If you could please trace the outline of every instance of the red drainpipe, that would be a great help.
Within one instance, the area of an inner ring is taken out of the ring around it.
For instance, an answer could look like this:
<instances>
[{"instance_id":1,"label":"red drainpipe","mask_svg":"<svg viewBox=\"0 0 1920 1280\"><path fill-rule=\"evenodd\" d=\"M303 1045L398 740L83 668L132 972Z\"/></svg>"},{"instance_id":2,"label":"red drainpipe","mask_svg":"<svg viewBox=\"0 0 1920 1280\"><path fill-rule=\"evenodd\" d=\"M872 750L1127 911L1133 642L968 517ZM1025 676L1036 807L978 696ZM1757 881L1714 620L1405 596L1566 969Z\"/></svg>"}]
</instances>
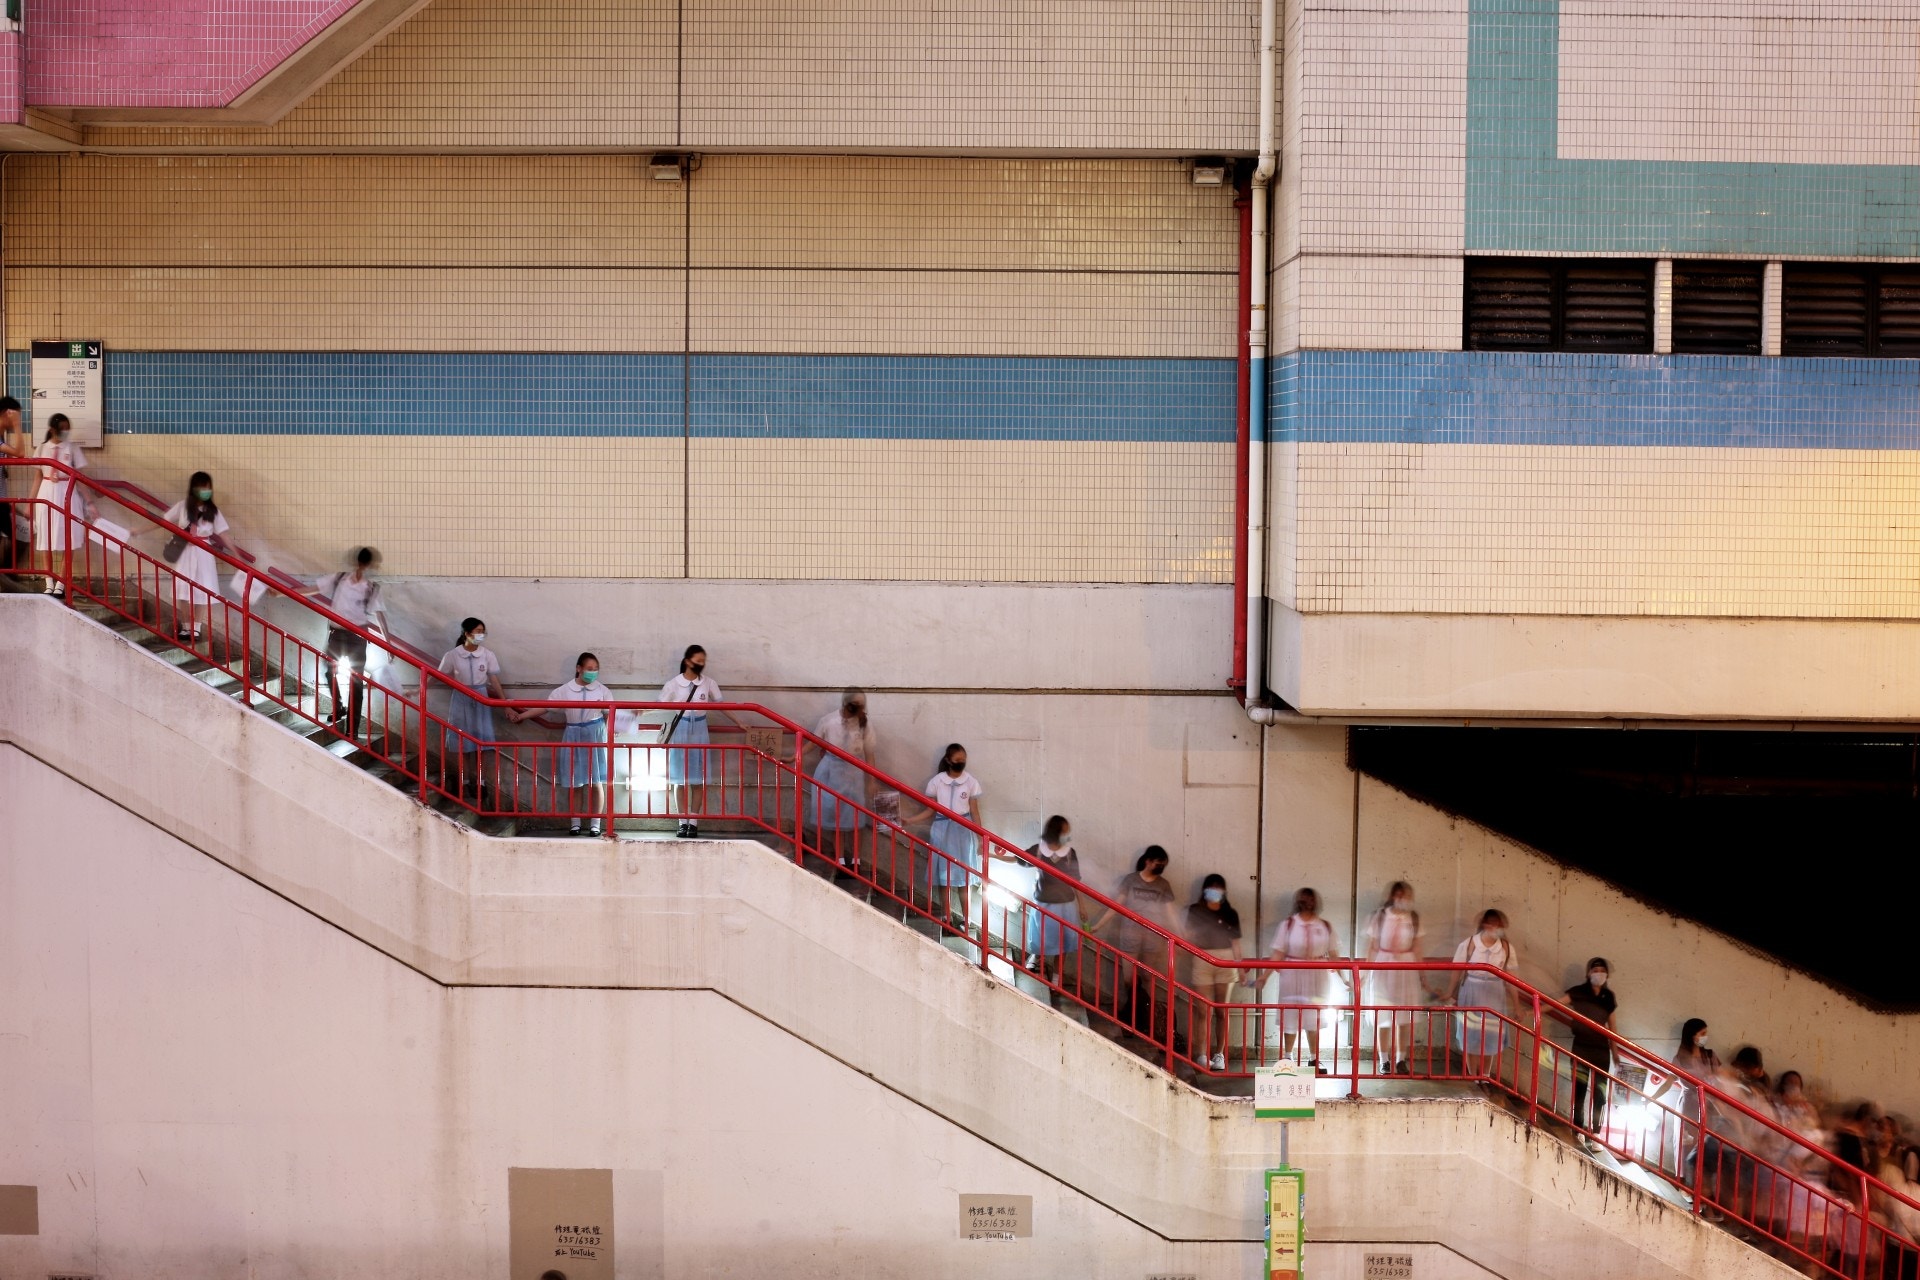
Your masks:
<instances>
[{"instance_id":1,"label":"red drainpipe","mask_svg":"<svg viewBox=\"0 0 1920 1280\"><path fill-rule=\"evenodd\" d=\"M1234 204L1238 214L1239 261L1236 344L1237 358L1236 389L1236 458L1235 467L1232 659L1227 683L1242 704L1246 702L1247 578L1248 566L1247 518L1250 436L1250 354L1252 245L1250 192L1244 184L1237 187Z\"/></svg>"}]
</instances>

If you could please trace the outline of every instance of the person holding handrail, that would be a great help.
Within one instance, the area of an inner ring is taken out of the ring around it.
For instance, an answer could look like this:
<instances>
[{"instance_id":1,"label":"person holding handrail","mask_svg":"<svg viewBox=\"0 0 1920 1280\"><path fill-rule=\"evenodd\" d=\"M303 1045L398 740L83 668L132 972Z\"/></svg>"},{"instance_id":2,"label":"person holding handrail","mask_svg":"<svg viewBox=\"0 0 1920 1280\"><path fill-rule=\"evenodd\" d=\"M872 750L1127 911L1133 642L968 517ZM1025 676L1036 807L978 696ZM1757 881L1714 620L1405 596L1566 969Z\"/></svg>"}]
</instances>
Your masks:
<instances>
[{"instance_id":1,"label":"person holding handrail","mask_svg":"<svg viewBox=\"0 0 1920 1280\"><path fill-rule=\"evenodd\" d=\"M574 677L548 693L548 700L576 703L557 712L564 723L553 721L553 708L531 708L507 711L508 718L517 724L536 717L549 727L562 727L562 745L556 749L555 787L568 789L569 835L582 836L582 815L591 815L586 835L601 836L606 796L610 737L607 728L607 708L603 704L613 701L611 694L599 681L600 665L595 654L584 652L577 657Z\"/></svg>"},{"instance_id":2,"label":"person holding handrail","mask_svg":"<svg viewBox=\"0 0 1920 1280\"><path fill-rule=\"evenodd\" d=\"M1165 874L1171 860L1167 851L1158 845L1149 845L1138 857L1134 871L1120 880L1113 899L1131 914L1124 915L1110 907L1088 930L1097 933L1114 921L1110 946L1129 959L1117 961L1113 1015L1121 1024L1156 1042L1163 1038L1170 994L1160 995L1168 980L1169 952L1167 938L1173 931L1174 891ZM1099 976L1106 977L1103 965Z\"/></svg>"},{"instance_id":3,"label":"person holding handrail","mask_svg":"<svg viewBox=\"0 0 1920 1280\"><path fill-rule=\"evenodd\" d=\"M1612 1041L1603 1033L1581 1022L1572 1027L1573 1086L1574 1094L1572 1124L1581 1134L1604 1134L1608 1096L1607 1081L1612 1062ZM1613 1032L1615 1028L1616 995L1610 988L1610 965L1603 956L1588 960L1586 981L1567 989L1564 1000L1574 1013ZM1591 1096L1591 1114L1587 1104Z\"/></svg>"},{"instance_id":4,"label":"person holding handrail","mask_svg":"<svg viewBox=\"0 0 1920 1280\"><path fill-rule=\"evenodd\" d=\"M1453 975L1450 997L1458 1002L1456 1044L1462 1054L1464 1075L1493 1078L1504 1050L1510 998L1506 982L1497 974L1475 970ZM1453 956L1453 963L1485 965L1511 973L1518 955L1508 936L1508 920L1502 911L1490 908L1483 912L1476 932L1460 943Z\"/></svg>"},{"instance_id":5,"label":"person holding handrail","mask_svg":"<svg viewBox=\"0 0 1920 1280\"><path fill-rule=\"evenodd\" d=\"M971 918L969 889L983 867L978 838L972 830L928 806L922 806L917 814L906 816L905 796L901 797L903 821L917 822L931 816L928 840L936 852L930 855L931 910L947 934L964 934ZM964 815L977 826L984 826L979 802L984 790L977 778L968 771L968 753L962 744L950 743L941 755L936 772L923 788L925 796L947 809Z\"/></svg>"},{"instance_id":6,"label":"person holding handrail","mask_svg":"<svg viewBox=\"0 0 1920 1280\"><path fill-rule=\"evenodd\" d=\"M870 829L872 774L815 743L808 743L805 753L812 758L812 801L806 807L819 844L819 852L835 866L859 871L861 831ZM838 710L825 714L814 727L814 738L871 767L877 751L877 739L868 718L866 693L852 686L843 691Z\"/></svg>"},{"instance_id":7,"label":"person holding handrail","mask_svg":"<svg viewBox=\"0 0 1920 1280\"><path fill-rule=\"evenodd\" d=\"M1226 879L1218 873L1209 873L1203 881L1200 900L1187 907L1184 929L1189 940L1215 962L1210 964L1195 958L1192 967L1192 985L1197 996L1205 1001L1203 1017L1190 1019L1195 1060L1215 1072L1225 1071L1228 1021L1226 1006L1231 1000L1232 987L1240 975L1242 929L1238 913L1227 897Z\"/></svg>"},{"instance_id":8,"label":"person holding handrail","mask_svg":"<svg viewBox=\"0 0 1920 1280\"><path fill-rule=\"evenodd\" d=\"M338 725L344 719L348 738L358 738L366 696L367 644L364 632L371 630L382 640L390 640L381 585L374 576L378 566L378 553L371 547L362 546L353 555L353 569L328 575L316 583L316 589L328 597L332 611L354 626L350 628L329 624L327 642L326 677L331 709L327 722ZM345 666L350 692L350 702L344 705L337 676L339 667Z\"/></svg>"},{"instance_id":9,"label":"person holding handrail","mask_svg":"<svg viewBox=\"0 0 1920 1280\"><path fill-rule=\"evenodd\" d=\"M61 577L63 555L75 541L85 539L85 525L92 522L92 508L87 493L73 478L50 468L43 470L35 489L32 528L35 547L46 559L47 574L45 592L61 598L67 589ZM72 441L69 416L56 412L48 421L45 437L33 456L66 466L77 472L87 468L81 447Z\"/></svg>"},{"instance_id":10,"label":"person holding handrail","mask_svg":"<svg viewBox=\"0 0 1920 1280\"><path fill-rule=\"evenodd\" d=\"M1371 970L1365 980L1366 1002L1375 1008L1375 1074L1411 1074L1416 1007L1424 1002L1426 994L1419 970ZM1424 936L1412 886L1404 880L1392 883L1383 904L1370 916L1366 927L1364 953L1369 963L1416 963L1422 958Z\"/></svg>"},{"instance_id":11,"label":"person holding handrail","mask_svg":"<svg viewBox=\"0 0 1920 1280\"><path fill-rule=\"evenodd\" d=\"M1046 820L1039 840L1026 850L1030 863L1040 869L1033 899L1037 909L1027 910L1023 940L1030 967L1037 969L1049 990L1050 1003L1060 1008L1062 994L1079 1003L1080 897L1073 884L1081 879L1080 861L1072 840L1071 824L1065 816L1056 814Z\"/></svg>"},{"instance_id":12,"label":"person holding handrail","mask_svg":"<svg viewBox=\"0 0 1920 1280\"><path fill-rule=\"evenodd\" d=\"M1282 1057L1298 1062L1298 1046L1303 1042L1312 1056L1308 1063L1321 1075L1331 1074L1332 1067L1322 1062L1323 1007L1329 1003L1333 972L1318 968L1289 968L1278 974L1276 1003L1300 1010L1295 1016L1282 1012ZM1302 887L1296 894L1293 913L1276 928L1270 958L1283 961L1327 960L1337 958L1337 939L1331 925L1320 916L1321 900L1315 889ZM1339 980L1350 985L1350 979L1342 972Z\"/></svg>"},{"instance_id":13,"label":"person holding handrail","mask_svg":"<svg viewBox=\"0 0 1920 1280\"><path fill-rule=\"evenodd\" d=\"M173 563L173 596L176 615L176 637L183 641L200 641L211 619L212 600L220 595L219 560L202 542L222 551L226 549L220 537L230 529L224 514L215 503L212 477L202 470L189 477L186 495L163 515L166 522L186 529L198 541L180 540Z\"/></svg>"},{"instance_id":14,"label":"person holding handrail","mask_svg":"<svg viewBox=\"0 0 1920 1280\"><path fill-rule=\"evenodd\" d=\"M504 701L499 658L486 644L487 625L476 616L463 619L458 643L442 657L437 669L459 687L450 691L446 709L442 751L441 786L446 786L446 755L451 752L456 758L455 795L464 799L471 791L477 803L485 804L486 792L480 773L479 752L499 740L491 707L476 700L483 695Z\"/></svg>"},{"instance_id":15,"label":"person holding handrail","mask_svg":"<svg viewBox=\"0 0 1920 1280\"><path fill-rule=\"evenodd\" d=\"M725 699L717 683L706 674L707 650L695 643L684 650L679 673L668 681L661 690L661 702L680 704L670 715L662 742L669 747L667 765L672 801L682 814L676 835L685 838L698 837L698 815L706 812L710 737L707 712L702 706ZM734 718L723 712L731 724Z\"/></svg>"},{"instance_id":16,"label":"person holding handrail","mask_svg":"<svg viewBox=\"0 0 1920 1280\"><path fill-rule=\"evenodd\" d=\"M12 485L9 476L0 473L0 499L8 500L8 526L0 531L6 538L5 568L25 568L24 558L32 537L32 522L11 500ZM23 427L20 402L14 396L0 396L0 455L24 461L34 455L30 440Z\"/></svg>"}]
</instances>

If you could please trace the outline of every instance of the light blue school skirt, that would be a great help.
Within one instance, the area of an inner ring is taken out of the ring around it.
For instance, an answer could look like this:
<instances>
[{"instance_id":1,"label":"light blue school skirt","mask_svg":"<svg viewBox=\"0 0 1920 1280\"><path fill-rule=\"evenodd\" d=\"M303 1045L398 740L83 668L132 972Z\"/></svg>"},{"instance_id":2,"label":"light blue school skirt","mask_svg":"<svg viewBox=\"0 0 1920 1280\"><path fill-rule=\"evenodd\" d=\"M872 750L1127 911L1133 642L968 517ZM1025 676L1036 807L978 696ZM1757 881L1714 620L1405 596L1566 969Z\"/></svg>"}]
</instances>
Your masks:
<instances>
[{"instance_id":1,"label":"light blue school skirt","mask_svg":"<svg viewBox=\"0 0 1920 1280\"><path fill-rule=\"evenodd\" d=\"M674 785L703 784L707 779L707 753L699 750L668 751L668 781ZM668 741L672 744L706 744L710 741L708 724L705 716L682 715Z\"/></svg>"},{"instance_id":2,"label":"light blue school skirt","mask_svg":"<svg viewBox=\"0 0 1920 1280\"><path fill-rule=\"evenodd\" d=\"M865 794L864 773L854 765L831 755L824 755L816 766L813 776L819 787L815 788L814 823L817 829L848 830L864 828L872 823L867 814L854 806ZM830 788L833 795L822 788Z\"/></svg>"},{"instance_id":3,"label":"light blue school skirt","mask_svg":"<svg viewBox=\"0 0 1920 1280\"><path fill-rule=\"evenodd\" d=\"M1506 985L1492 974L1470 972L1463 981L1458 996L1456 1043L1462 1053L1480 1056L1499 1055L1504 1049L1506 1025L1503 1016L1507 1001Z\"/></svg>"},{"instance_id":4,"label":"light blue school skirt","mask_svg":"<svg viewBox=\"0 0 1920 1280\"><path fill-rule=\"evenodd\" d=\"M981 867L981 860L977 836L969 829L943 816L936 816L931 824L929 839L934 846L949 855L951 859L932 857L931 883L936 886L967 887Z\"/></svg>"},{"instance_id":5,"label":"light blue school skirt","mask_svg":"<svg viewBox=\"0 0 1920 1280\"><path fill-rule=\"evenodd\" d=\"M561 759L555 775L558 784L569 787L581 787L604 784L607 779L607 739L604 716L591 721L567 726L562 735ZM584 745L570 747L564 744L593 744L593 750Z\"/></svg>"},{"instance_id":6,"label":"light blue school skirt","mask_svg":"<svg viewBox=\"0 0 1920 1280\"><path fill-rule=\"evenodd\" d=\"M465 694L450 692L446 716L449 727L444 734L444 749L471 752L479 750L482 743L491 743L497 739L492 708ZM486 685L468 686L474 694L485 695Z\"/></svg>"},{"instance_id":7,"label":"light blue school skirt","mask_svg":"<svg viewBox=\"0 0 1920 1280\"><path fill-rule=\"evenodd\" d=\"M1079 906L1077 900L1060 903L1035 903L1026 908L1025 949L1030 954L1052 957L1079 950L1078 926L1080 922Z\"/></svg>"}]
</instances>

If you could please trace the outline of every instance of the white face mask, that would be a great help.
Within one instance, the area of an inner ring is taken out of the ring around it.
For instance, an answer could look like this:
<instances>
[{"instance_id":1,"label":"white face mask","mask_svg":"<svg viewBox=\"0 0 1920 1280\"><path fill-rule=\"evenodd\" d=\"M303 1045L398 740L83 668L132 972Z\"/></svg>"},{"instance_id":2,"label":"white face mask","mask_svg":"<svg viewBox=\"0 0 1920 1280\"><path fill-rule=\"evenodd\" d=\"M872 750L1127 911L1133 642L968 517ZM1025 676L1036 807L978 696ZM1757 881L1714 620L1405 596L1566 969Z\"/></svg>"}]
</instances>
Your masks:
<instances>
[{"instance_id":1,"label":"white face mask","mask_svg":"<svg viewBox=\"0 0 1920 1280\"><path fill-rule=\"evenodd\" d=\"M476 648L484 644L486 637L485 632L476 632L471 634L470 638L472 645Z\"/></svg>"},{"instance_id":2,"label":"white face mask","mask_svg":"<svg viewBox=\"0 0 1920 1280\"><path fill-rule=\"evenodd\" d=\"M1698 1036L1694 1042L1696 1048L1702 1050L1708 1049L1709 1043L1709 1036L1703 1033Z\"/></svg>"},{"instance_id":3,"label":"white face mask","mask_svg":"<svg viewBox=\"0 0 1920 1280\"><path fill-rule=\"evenodd\" d=\"M1205 900L1210 903L1221 903L1224 899L1224 890L1217 888L1209 888L1204 891L1203 895Z\"/></svg>"},{"instance_id":4,"label":"white face mask","mask_svg":"<svg viewBox=\"0 0 1920 1280\"><path fill-rule=\"evenodd\" d=\"M1603 970L1594 970L1589 972L1589 980L1592 985L1596 987L1605 986L1609 976L1607 972Z\"/></svg>"}]
</instances>

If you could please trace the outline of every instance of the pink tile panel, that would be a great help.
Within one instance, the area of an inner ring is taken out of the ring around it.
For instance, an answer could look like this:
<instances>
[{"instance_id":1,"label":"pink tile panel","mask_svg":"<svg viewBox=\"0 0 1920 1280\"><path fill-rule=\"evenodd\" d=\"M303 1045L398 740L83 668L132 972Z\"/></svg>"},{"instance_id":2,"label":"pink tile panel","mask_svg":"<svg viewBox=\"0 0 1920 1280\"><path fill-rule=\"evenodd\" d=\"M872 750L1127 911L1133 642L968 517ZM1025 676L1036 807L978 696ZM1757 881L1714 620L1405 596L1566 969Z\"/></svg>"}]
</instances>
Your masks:
<instances>
[{"instance_id":1,"label":"pink tile panel","mask_svg":"<svg viewBox=\"0 0 1920 1280\"><path fill-rule=\"evenodd\" d=\"M217 107L227 104L352 7L356 0L37 0L25 0L25 103L42 107Z\"/></svg>"},{"instance_id":2,"label":"pink tile panel","mask_svg":"<svg viewBox=\"0 0 1920 1280\"><path fill-rule=\"evenodd\" d=\"M23 108L20 40L17 32L0 32L0 124L17 124L23 120Z\"/></svg>"}]
</instances>

